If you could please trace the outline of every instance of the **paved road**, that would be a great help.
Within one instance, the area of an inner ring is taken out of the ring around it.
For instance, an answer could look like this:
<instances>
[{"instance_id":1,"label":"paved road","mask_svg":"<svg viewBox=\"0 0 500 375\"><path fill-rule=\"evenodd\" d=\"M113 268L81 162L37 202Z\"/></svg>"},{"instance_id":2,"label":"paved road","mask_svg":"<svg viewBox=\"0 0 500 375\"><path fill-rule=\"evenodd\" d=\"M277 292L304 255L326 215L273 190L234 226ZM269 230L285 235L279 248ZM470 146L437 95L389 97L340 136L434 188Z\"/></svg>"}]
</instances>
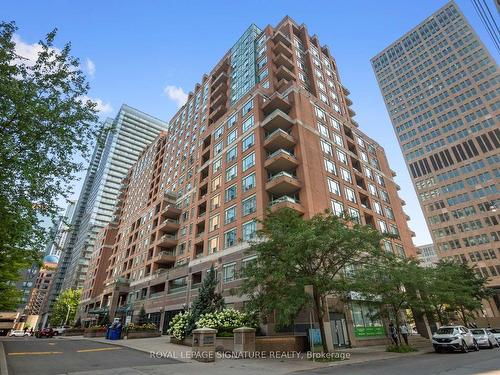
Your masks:
<instances>
[{"instance_id":1,"label":"paved road","mask_svg":"<svg viewBox=\"0 0 500 375\"><path fill-rule=\"evenodd\" d=\"M174 359L162 358L151 358L148 353L122 347L83 340L42 339L30 338L13 338L11 339L2 339L8 367L9 375L46 375L69 374L78 372L96 374L104 370L117 369L116 373L131 374L137 374L139 369L152 366L157 367L170 367L169 364L180 363ZM165 369L165 373L174 373ZM115 371L103 371L107 373L112 373ZM127 368L127 370L117 370Z\"/></svg>"},{"instance_id":2,"label":"paved road","mask_svg":"<svg viewBox=\"0 0 500 375\"><path fill-rule=\"evenodd\" d=\"M410 375L432 375L437 374L464 375L477 375L481 374L486 375L496 375L500 374L500 349L485 349L478 352L460 353L444 353L438 354L433 352L394 359L380 360L356 364L352 364L343 363L342 365L302 372L295 372L296 375L303 374L315 374L319 375L332 374L353 375L399 375L403 374Z\"/></svg>"}]
</instances>

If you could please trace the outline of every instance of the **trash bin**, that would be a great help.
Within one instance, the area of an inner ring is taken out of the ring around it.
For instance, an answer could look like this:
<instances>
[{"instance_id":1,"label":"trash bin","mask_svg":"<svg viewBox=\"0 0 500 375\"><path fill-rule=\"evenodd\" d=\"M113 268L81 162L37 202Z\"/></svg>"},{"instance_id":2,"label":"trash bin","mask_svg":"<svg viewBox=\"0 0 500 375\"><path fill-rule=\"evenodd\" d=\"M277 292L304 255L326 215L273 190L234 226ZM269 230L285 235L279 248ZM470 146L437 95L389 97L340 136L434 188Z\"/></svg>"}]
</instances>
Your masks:
<instances>
[{"instance_id":1,"label":"trash bin","mask_svg":"<svg viewBox=\"0 0 500 375\"><path fill-rule=\"evenodd\" d=\"M119 328L109 328L109 340L120 340L121 338L121 327Z\"/></svg>"},{"instance_id":2,"label":"trash bin","mask_svg":"<svg viewBox=\"0 0 500 375\"><path fill-rule=\"evenodd\" d=\"M106 331L106 339L110 339L110 332L111 328L109 326Z\"/></svg>"},{"instance_id":3,"label":"trash bin","mask_svg":"<svg viewBox=\"0 0 500 375\"><path fill-rule=\"evenodd\" d=\"M192 357L196 360L200 362L215 362L215 348L216 342L215 342L217 330L209 328L205 327L193 330Z\"/></svg>"}]
</instances>

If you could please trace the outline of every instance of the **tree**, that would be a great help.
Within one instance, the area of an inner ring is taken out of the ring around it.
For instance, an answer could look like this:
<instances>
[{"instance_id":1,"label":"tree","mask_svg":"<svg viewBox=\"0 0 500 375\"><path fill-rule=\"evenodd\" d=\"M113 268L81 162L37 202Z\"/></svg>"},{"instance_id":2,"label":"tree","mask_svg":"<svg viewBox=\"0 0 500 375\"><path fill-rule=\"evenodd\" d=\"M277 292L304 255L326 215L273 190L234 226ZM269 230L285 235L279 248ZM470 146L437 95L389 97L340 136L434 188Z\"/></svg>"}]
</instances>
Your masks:
<instances>
[{"instance_id":1,"label":"tree","mask_svg":"<svg viewBox=\"0 0 500 375\"><path fill-rule=\"evenodd\" d=\"M413 258L402 258L387 252L384 256L373 259L373 261L356 268L351 274L352 286L364 299L369 301L377 307L379 317L383 318L387 321L394 320L397 328L401 326L401 318L407 309L420 310L422 307L422 302L419 291L423 284L428 269L423 268L419 266L419 261Z\"/></svg>"},{"instance_id":2,"label":"tree","mask_svg":"<svg viewBox=\"0 0 500 375\"><path fill-rule=\"evenodd\" d=\"M463 324L467 326L471 318L481 307L481 301L491 296L491 290L486 285L488 280L482 276L478 275L470 265L443 260L438 263L434 269L429 270L430 274L425 291L422 295L423 299L428 311L432 312L438 321L442 324L447 324L452 315L458 315Z\"/></svg>"},{"instance_id":3,"label":"tree","mask_svg":"<svg viewBox=\"0 0 500 375\"><path fill-rule=\"evenodd\" d=\"M74 321L76 313L81 296L82 290L80 289L67 289L60 294L56 300L54 304L53 311L50 321L51 325L54 326L66 325L67 324Z\"/></svg>"},{"instance_id":4,"label":"tree","mask_svg":"<svg viewBox=\"0 0 500 375\"><path fill-rule=\"evenodd\" d=\"M326 297L330 295L344 298L350 289L343 276L346 268L353 264L360 264L368 261L380 253L380 243L383 236L372 227L358 224L349 217L337 217L331 213L319 214L307 220L303 219L293 210L285 208L269 214L261 222L262 228L258 233L258 241L252 243L248 253L257 254L256 260L247 265L242 272L244 279L240 293L250 295L250 307L260 312L265 316L274 316L278 326L290 325L299 312L306 306L311 306L319 325L324 351L327 352L326 337L323 322L326 309ZM312 297L306 289L312 290Z\"/></svg>"},{"instance_id":5,"label":"tree","mask_svg":"<svg viewBox=\"0 0 500 375\"><path fill-rule=\"evenodd\" d=\"M200 287L198 295L194 300L191 307L187 325L186 334L190 334L196 327L196 323L202 315L219 311L225 308L224 298L220 293L216 292L217 286L217 275L213 265L209 270Z\"/></svg>"},{"instance_id":6,"label":"tree","mask_svg":"<svg viewBox=\"0 0 500 375\"><path fill-rule=\"evenodd\" d=\"M41 255L47 234L41 225L41 217L56 217L58 210L56 202L60 198L67 198L71 191L71 183L76 178L75 173L82 169L82 165L74 155L87 157L98 132L96 103L86 99L89 87L84 75L79 68L79 61L71 55L70 43L59 49L54 47L56 30L50 32L40 44L40 51L35 62L16 54L14 35L17 29L14 23L0 22L0 138L2 142L0 149L0 310L15 309L19 297L12 283L20 278L19 271L41 262Z\"/></svg>"},{"instance_id":7,"label":"tree","mask_svg":"<svg viewBox=\"0 0 500 375\"><path fill-rule=\"evenodd\" d=\"M139 312L138 319L138 324L145 324L147 321L147 315L143 304Z\"/></svg>"}]
</instances>

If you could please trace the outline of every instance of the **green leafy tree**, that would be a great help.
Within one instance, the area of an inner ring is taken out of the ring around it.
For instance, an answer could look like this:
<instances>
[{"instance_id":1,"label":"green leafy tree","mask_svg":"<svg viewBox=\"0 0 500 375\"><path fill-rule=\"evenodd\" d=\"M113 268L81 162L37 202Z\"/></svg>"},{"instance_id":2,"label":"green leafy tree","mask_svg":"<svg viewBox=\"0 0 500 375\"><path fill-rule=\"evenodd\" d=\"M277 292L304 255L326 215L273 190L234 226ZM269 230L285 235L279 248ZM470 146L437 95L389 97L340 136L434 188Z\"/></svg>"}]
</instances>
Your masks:
<instances>
[{"instance_id":1,"label":"green leafy tree","mask_svg":"<svg viewBox=\"0 0 500 375\"><path fill-rule=\"evenodd\" d=\"M53 312L50 319L51 326L56 326L65 325L69 323L74 321L79 302L81 297L82 291L81 289L67 289L60 294L54 303Z\"/></svg>"},{"instance_id":2,"label":"green leafy tree","mask_svg":"<svg viewBox=\"0 0 500 375\"><path fill-rule=\"evenodd\" d=\"M191 307L186 330L186 334L190 334L196 327L196 323L202 315L223 310L225 306L224 299L222 295L216 291L217 289L217 275L213 265L209 270L200 287L198 295L194 300Z\"/></svg>"},{"instance_id":3,"label":"green leafy tree","mask_svg":"<svg viewBox=\"0 0 500 375\"><path fill-rule=\"evenodd\" d=\"M138 319L138 324L143 324L147 323L147 315L143 304L139 312Z\"/></svg>"},{"instance_id":4,"label":"green leafy tree","mask_svg":"<svg viewBox=\"0 0 500 375\"><path fill-rule=\"evenodd\" d=\"M50 32L40 44L41 48L36 61L30 61L16 53L14 37L17 28L14 23L0 22L0 137L2 144L0 148L0 310L8 310L16 307L19 295L12 284L20 277L19 271L40 262L47 232L42 228L40 218L48 216L54 218L58 211L57 199L67 198L71 191L70 187L76 172L82 170L82 164L75 155L87 157L98 132L96 103L85 99L90 88L79 66L79 61L71 55L70 43L59 49L54 47L56 30Z\"/></svg>"},{"instance_id":5,"label":"green leafy tree","mask_svg":"<svg viewBox=\"0 0 500 375\"><path fill-rule=\"evenodd\" d=\"M306 306L311 306L319 324L324 351L327 352L326 337L323 322L326 310L326 297L330 295L345 298L350 288L343 277L346 267L368 261L380 253L380 243L383 236L372 227L359 224L347 217L340 218L330 213L319 214L307 220L302 219L293 209L283 209L267 215L262 222L262 228L258 233L259 240L251 245L249 252L257 255L257 259L246 266L242 272L244 280L240 293L250 295L250 308L260 312L265 316L274 316L279 327L291 324L299 312Z\"/></svg>"}]
</instances>

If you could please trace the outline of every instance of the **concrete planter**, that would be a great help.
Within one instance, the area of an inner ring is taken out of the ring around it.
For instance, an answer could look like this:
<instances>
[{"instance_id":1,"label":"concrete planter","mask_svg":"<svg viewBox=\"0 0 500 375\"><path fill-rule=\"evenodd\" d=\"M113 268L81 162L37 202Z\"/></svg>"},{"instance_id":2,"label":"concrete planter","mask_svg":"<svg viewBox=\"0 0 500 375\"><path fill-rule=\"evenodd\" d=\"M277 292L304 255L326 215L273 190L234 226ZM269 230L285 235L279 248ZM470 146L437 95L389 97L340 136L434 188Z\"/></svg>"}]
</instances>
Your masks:
<instances>
[{"instance_id":1,"label":"concrete planter","mask_svg":"<svg viewBox=\"0 0 500 375\"><path fill-rule=\"evenodd\" d=\"M86 329L83 334L84 337L106 337L106 331L94 330Z\"/></svg>"},{"instance_id":2,"label":"concrete planter","mask_svg":"<svg viewBox=\"0 0 500 375\"><path fill-rule=\"evenodd\" d=\"M161 335L162 334L158 331L148 330L138 330L136 331L128 331L126 335L127 340L128 339L147 338L154 337L160 337Z\"/></svg>"},{"instance_id":3,"label":"concrete planter","mask_svg":"<svg viewBox=\"0 0 500 375\"><path fill-rule=\"evenodd\" d=\"M84 335L84 329L75 329L73 330L67 330L62 334L65 336L79 336Z\"/></svg>"}]
</instances>

